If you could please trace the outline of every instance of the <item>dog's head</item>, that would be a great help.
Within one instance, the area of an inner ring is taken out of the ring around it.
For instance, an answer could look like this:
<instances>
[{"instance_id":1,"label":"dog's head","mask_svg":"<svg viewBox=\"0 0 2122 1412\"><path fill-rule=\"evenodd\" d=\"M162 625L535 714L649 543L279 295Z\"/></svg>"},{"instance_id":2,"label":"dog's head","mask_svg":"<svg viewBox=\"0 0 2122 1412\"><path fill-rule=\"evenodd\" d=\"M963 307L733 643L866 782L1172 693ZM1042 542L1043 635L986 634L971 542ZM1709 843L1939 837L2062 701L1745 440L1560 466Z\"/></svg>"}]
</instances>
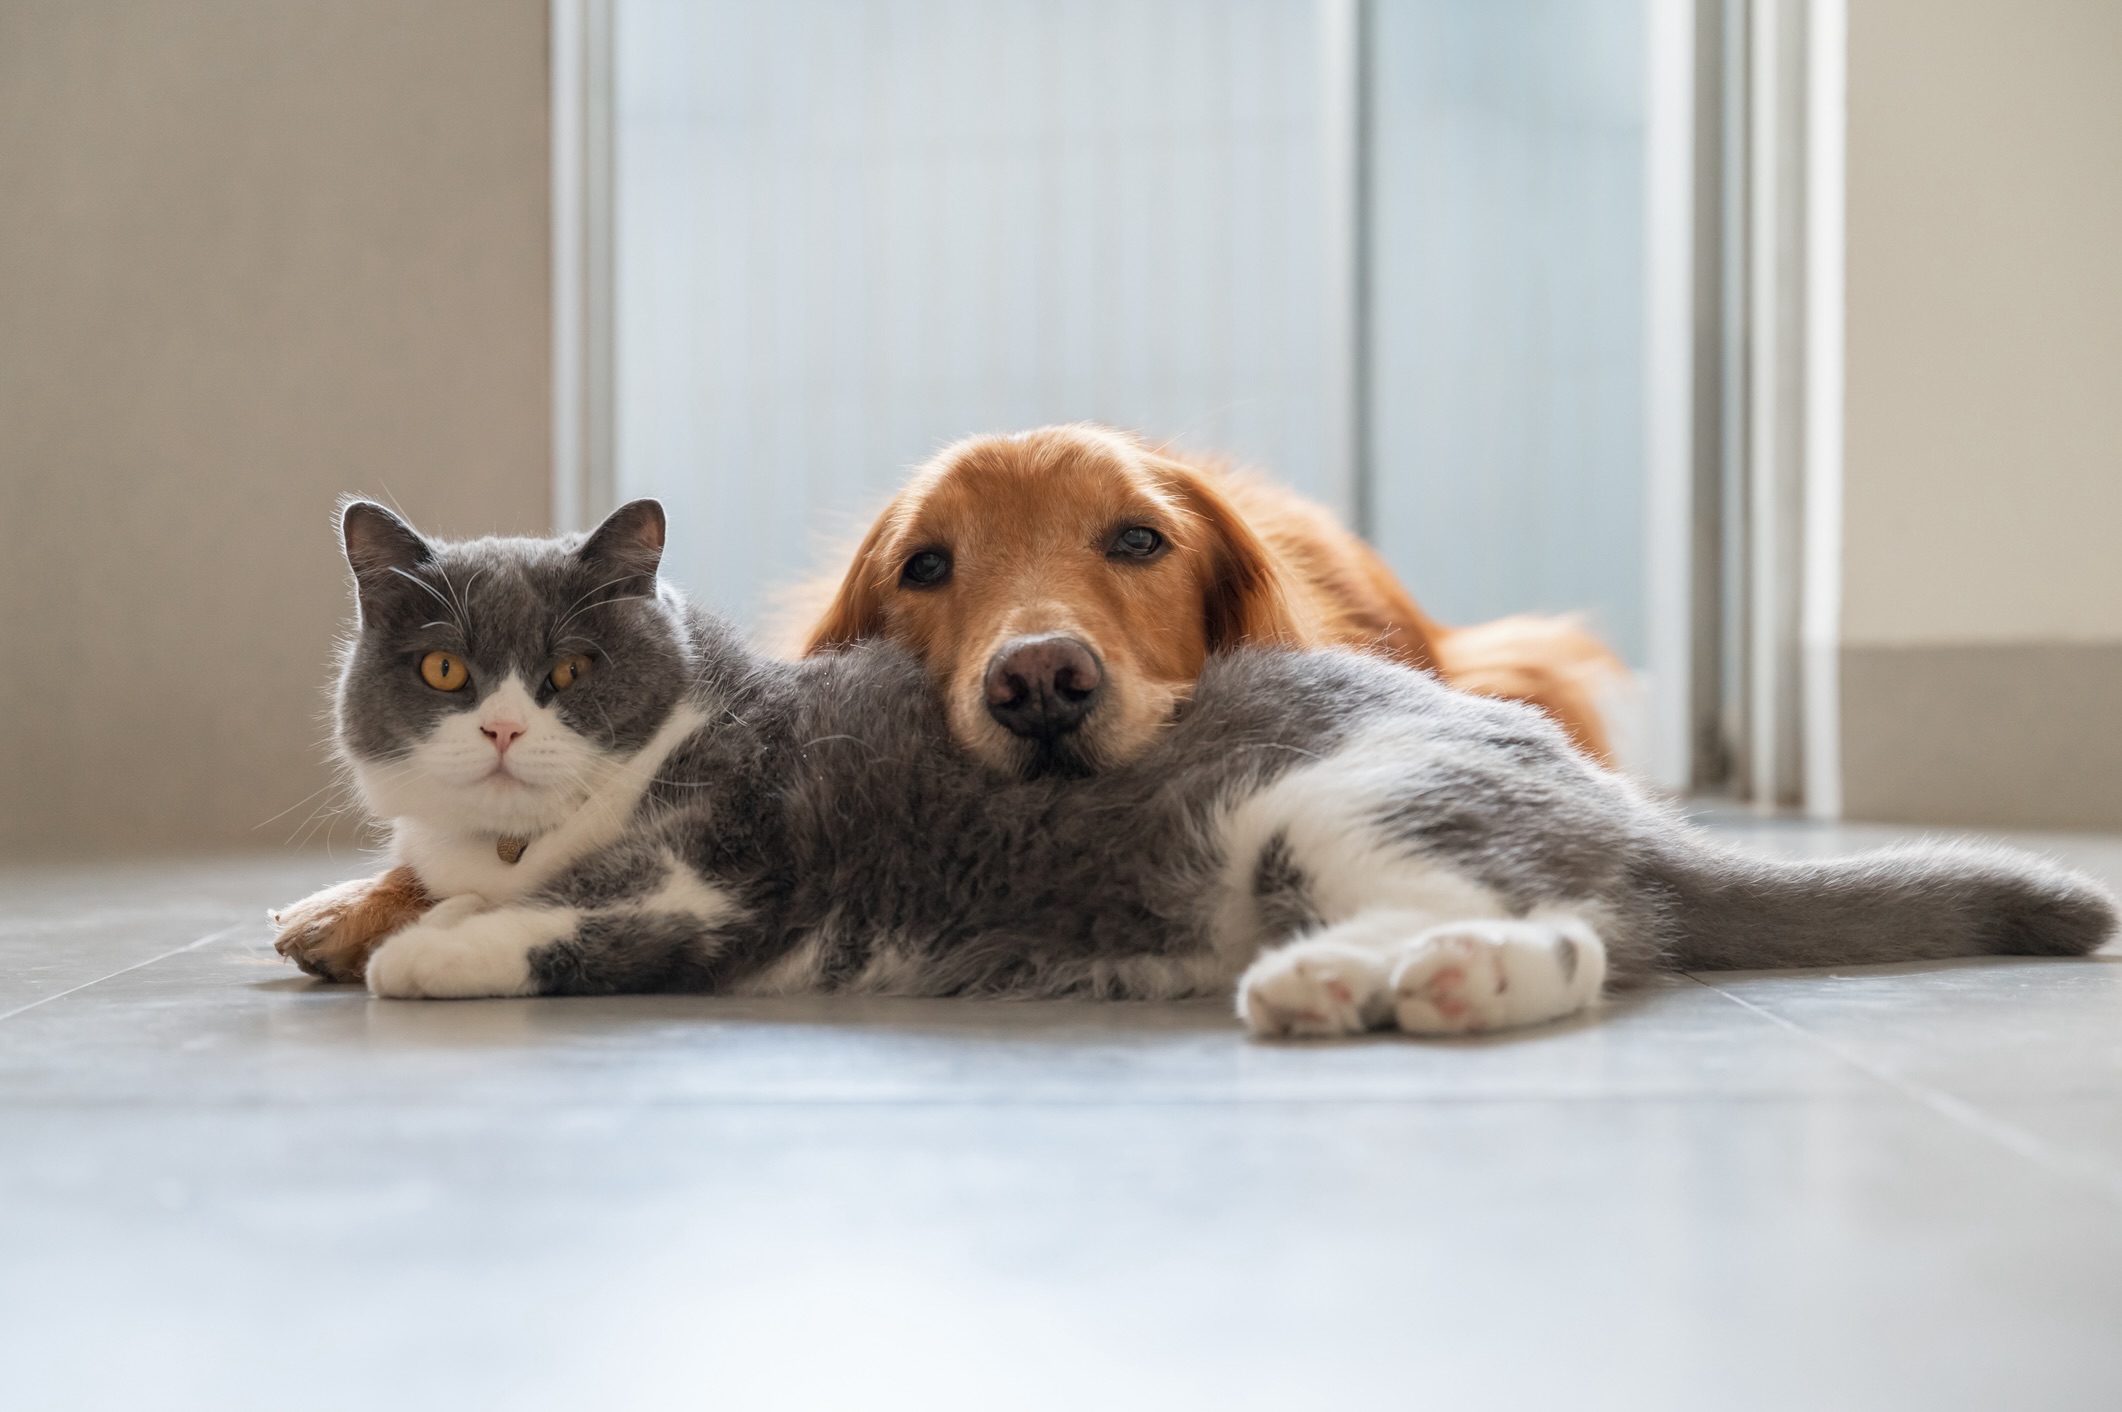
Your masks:
<instances>
[{"instance_id":1,"label":"dog's head","mask_svg":"<svg viewBox=\"0 0 2122 1412\"><path fill-rule=\"evenodd\" d=\"M880 634L907 646L925 661L946 698L951 729L961 746L998 769L1022 775L1084 773L1125 762L1142 752L1188 696L1209 652L1242 644L1298 644L1306 639L1274 559L1209 476L1122 434L1086 425L958 442L922 467L868 533L805 650L816 653Z\"/></svg>"}]
</instances>

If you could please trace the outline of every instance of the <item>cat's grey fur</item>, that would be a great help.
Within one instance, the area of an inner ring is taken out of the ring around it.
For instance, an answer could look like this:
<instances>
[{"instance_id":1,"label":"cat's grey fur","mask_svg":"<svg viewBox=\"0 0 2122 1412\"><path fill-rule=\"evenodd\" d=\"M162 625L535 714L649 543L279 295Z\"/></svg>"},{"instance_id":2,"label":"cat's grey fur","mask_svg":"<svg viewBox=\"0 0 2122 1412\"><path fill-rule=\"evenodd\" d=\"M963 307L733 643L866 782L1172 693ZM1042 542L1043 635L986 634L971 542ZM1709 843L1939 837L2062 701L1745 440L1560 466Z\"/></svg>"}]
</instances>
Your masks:
<instances>
[{"instance_id":1,"label":"cat's grey fur","mask_svg":"<svg viewBox=\"0 0 2122 1412\"><path fill-rule=\"evenodd\" d=\"M626 506L591 537L432 543L379 507L355 501L343 513L361 609L338 691L339 746L364 782L418 767L422 742L513 680L540 684L558 658L590 653L596 670L568 693L537 687L538 729L571 731L601 760L650 758L623 815L583 848L557 831L533 838L521 869L484 864L497 883L450 885L449 848L476 855L509 826L454 822L455 842L402 826L401 853L439 892L477 894L386 944L370 971L379 993L446 994L853 988L927 994L1169 996L1228 986L1269 947L1346 922L1372 872L1393 908L1401 875L1485 891L1507 919L1564 913L1594 928L1612 984L1680 968L1806 967L2005 953L2080 955L2114 933L2116 907L2099 885L2031 856L1999 849L1927 846L1826 863L1769 863L1723 850L1619 776L1594 766L1534 709L1460 694L1383 660L1341 652L1238 651L1211 661L1188 708L1137 761L1087 779L1003 779L953 746L934 688L910 656L882 641L799 662L771 661L655 577L664 525L652 501ZM1391 999L1367 996L1338 1023L1309 1024L1329 1000L1253 1009L1256 1028L1328 1032L1387 1022ZM428 650L456 652L470 665L473 687L450 695L423 684L416 664ZM1553 943L1556 986L1570 982L1583 934L1565 929ZM451 949L517 951L516 961L420 962ZM701 723L656 746L659 731L686 709Z\"/></svg>"}]
</instances>

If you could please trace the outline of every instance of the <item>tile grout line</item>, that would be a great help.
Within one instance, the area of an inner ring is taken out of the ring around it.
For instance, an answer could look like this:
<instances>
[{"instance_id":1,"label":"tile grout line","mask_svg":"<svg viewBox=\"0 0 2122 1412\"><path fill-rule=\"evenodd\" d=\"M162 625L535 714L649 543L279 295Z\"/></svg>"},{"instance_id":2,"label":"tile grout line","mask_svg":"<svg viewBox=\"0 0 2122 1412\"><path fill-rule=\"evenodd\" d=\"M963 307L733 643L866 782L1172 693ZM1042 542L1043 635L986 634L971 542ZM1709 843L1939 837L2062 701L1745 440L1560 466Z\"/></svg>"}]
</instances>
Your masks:
<instances>
[{"instance_id":1,"label":"tile grout line","mask_svg":"<svg viewBox=\"0 0 2122 1412\"><path fill-rule=\"evenodd\" d=\"M9 1020L40 1006L53 1002L117 977L155 964L162 960L193 951L243 930L251 924L239 923L209 934L184 945L56 993L0 1013L0 1023Z\"/></svg>"},{"instance_id":2,"label":"tile grout line","mask_svg":"<svg viewBox=\"0 0 2122 1412\"><path fill-rule=\"evenodd\" d=\"M2092 1163L2058 1150L2031 1133L1988 1114L1968 1102L1908 1078L1842 1044L1811 1031L1782 1016L1690 973L1689 979L1747 1011L1806 1040L1923 1107L2059 1177L2096 1187L2108 1199L2122 1205L2122 1182Z\"/></svg>"}]
</instances>

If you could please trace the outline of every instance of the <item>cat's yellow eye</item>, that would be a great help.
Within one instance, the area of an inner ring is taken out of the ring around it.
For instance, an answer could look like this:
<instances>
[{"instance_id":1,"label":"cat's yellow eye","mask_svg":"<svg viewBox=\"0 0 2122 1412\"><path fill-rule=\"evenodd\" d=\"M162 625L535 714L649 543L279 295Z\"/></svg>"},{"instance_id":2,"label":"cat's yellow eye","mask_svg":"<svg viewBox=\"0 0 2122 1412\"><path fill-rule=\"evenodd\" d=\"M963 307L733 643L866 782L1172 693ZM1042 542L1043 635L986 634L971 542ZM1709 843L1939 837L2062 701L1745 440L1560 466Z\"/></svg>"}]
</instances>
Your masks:
<instances>
[{"instance_id":1,"label":"cat's yellow eye","mask_svg":"<svg viewBox=\"0 0 2122 1412\"><path fill-rule=\"evenodd\" d=\"M447 692L454 692L463 688L469 681L468 670L460 659L446 652L436 651L428 654L421 660L420 669L423 679L430 687Z\"/></svg>"},{"instance_id":2,"label":"cat's yellow eye","mask_svg":"<svg viewBox=\"0 0 2122 1412\"><path fill-rule=\"evenodd\" d=\"M550 683L557 690L567 690L587 677L592 667L592 660L587 655L576 655L566 659L553 668L549 676Z\"/></svg>"}]
</instances>

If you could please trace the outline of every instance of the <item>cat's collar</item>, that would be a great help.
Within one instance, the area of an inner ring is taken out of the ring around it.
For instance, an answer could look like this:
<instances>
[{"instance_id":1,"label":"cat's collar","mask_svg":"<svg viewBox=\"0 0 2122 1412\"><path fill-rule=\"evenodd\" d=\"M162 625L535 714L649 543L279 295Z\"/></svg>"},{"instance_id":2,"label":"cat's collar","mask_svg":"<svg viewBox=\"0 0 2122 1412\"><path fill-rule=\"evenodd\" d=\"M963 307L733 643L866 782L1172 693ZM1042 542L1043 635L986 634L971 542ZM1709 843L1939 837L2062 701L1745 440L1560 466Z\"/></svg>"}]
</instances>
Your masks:
<instances>
[{"instance_id":1,"label":"cat's collar","mask_svg":"<svg viewBox=\"0 0 2122 1412\"><path fill-rule=\"evenodd\" d=\"M502 863L512 865L518 863L531 840L525 837L513 835L502 835L497 838L495 846L496 854Z\"/></svg>"}]
</instances>

